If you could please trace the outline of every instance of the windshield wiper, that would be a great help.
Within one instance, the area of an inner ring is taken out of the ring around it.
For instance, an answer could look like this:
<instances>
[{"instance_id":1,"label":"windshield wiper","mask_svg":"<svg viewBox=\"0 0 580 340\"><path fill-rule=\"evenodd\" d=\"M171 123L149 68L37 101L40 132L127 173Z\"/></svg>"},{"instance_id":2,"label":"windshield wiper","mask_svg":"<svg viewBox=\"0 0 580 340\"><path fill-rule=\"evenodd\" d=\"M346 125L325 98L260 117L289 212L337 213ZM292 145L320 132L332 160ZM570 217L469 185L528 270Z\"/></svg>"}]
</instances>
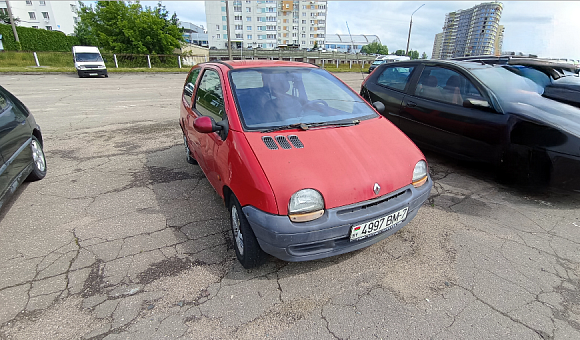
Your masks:
<instances>
[{"instance_id":1,"label":"windshield wiper","mask_svg":"<svg viewBox=\"0 0 580 340\"><path fill-rule=\"evenodd\" d=\"M260 132L265 133L295 128L299 128L304 131L308 130L309 128L318 127L335 126L333 127L350 126L360 124L360 120L353 120L353 121L337 123L335 122L329 122L307 123L299 123L282 126L277 127L266 130Z\"/></svg>"}]
</instances>

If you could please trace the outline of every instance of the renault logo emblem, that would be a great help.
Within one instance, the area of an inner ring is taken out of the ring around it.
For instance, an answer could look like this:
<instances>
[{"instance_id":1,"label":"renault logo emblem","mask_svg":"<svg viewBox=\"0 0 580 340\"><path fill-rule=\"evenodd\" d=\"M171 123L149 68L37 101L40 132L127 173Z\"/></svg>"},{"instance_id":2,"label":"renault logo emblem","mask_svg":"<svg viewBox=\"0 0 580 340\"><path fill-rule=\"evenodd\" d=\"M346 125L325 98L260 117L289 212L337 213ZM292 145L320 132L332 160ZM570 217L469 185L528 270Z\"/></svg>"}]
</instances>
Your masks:
<instances>
[{"instance_id":1,"label":"renault logo emblem","mask_svg":"<svg viewBox=\"0 0 580 340\"><path fill-rule=\"evenodd\" d=\"M377 183L375 183L373 189L373 190L376 196L377 195L378 195L381 189L380 185Z\"/></svg>"}]
</instances>

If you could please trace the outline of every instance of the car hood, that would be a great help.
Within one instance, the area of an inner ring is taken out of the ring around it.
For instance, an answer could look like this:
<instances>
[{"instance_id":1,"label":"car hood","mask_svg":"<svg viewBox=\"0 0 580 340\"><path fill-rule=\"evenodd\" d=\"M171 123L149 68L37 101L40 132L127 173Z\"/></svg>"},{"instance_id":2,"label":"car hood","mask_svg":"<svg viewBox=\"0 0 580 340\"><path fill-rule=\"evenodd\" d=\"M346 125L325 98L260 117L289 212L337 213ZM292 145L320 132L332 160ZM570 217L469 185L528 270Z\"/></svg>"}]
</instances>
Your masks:
<instances>
[{"instance_id":1,"label":"car hood","mask_svg":"<svg viewBox=\"0 0 580 340\"><path fill-rule=\"evenodd\" d=\"M424 157L419 149L402 132L383 117L363 121L356 126L338 127L329 127L304 131L287 130L268 133L252 132L246 133L246 137L264 171L275 195L280 215L286 215L290 197L297 191L306 188L316 189L324 196L326 210L379 197L410 184L412 180L412 174L415 164ZM287 149L268 149L262 137L297 136L304 147ZM377 196L373 191L374 183L379 183L381 190Z\"/></svg>"},{"instance_id":2,"label":"car hood","mask_svg":"<svg viewBox=\"0 0 580 340\"><path fill-rule=\"evenodd\" d=\"M501 104L505 111L513 114L525 116L541 122L545 124L562 130L576 136L580 136L580 109L576 107L547 98L545 98L538 94L533 92L521 91L519 95L514 95L508 100L504 97Z\"/></svg>"}]
</instances>

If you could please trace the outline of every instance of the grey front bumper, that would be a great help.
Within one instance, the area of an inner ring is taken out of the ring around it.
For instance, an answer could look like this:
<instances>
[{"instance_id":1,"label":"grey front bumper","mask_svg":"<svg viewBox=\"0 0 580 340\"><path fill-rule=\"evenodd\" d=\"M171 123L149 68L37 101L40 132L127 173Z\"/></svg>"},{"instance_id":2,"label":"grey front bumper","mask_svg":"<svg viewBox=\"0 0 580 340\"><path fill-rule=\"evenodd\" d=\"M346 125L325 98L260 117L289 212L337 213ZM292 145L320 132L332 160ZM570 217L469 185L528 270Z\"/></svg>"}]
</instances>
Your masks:
<instances>
[{"instance_id":1,"label":"grey front bumper","mask_svg":"<svg viewBox=\"0 0 580 340\"><path fill-rule=\"evenodd\" d=\"M418 189L410 185L372 200L326 210L323 216L311 222L293 223L288 217L266 213L251 206L246 206L242 209L250 224L262 249L267 253L286 261L303 261L319 259L349 252L366 247L386 238L399 230L415 217L420 207L429 196L433 183L430 177L426 183ZM351 242L350 237L351 227L389 214L405 208L409 208L406 219L391 228L371 237Z\"/></svg>"}]
</instances>

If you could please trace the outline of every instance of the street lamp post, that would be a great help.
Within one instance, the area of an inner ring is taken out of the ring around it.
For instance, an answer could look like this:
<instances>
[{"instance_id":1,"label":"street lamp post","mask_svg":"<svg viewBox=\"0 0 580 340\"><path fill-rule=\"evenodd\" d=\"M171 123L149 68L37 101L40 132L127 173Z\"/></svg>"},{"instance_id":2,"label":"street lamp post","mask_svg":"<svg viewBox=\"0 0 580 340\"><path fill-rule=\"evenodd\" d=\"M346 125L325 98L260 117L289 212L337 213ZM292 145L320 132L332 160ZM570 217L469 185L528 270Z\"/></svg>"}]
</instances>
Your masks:
<instances>
[{"instance_id":1,"label":"street lamp post","mask_svg":"<svg viewBox=\"0 0 580 340\"><path fill-rule=\"evenodd\" d=\"M410 37L412 25L412 18L413 14L419 10L419 9L425 5L424 3L423 5L422 5L414 11L411 15L410 25L409 29L407 45L405 54L408 55L409 49Z\"/></svg>"}]
</instances>

